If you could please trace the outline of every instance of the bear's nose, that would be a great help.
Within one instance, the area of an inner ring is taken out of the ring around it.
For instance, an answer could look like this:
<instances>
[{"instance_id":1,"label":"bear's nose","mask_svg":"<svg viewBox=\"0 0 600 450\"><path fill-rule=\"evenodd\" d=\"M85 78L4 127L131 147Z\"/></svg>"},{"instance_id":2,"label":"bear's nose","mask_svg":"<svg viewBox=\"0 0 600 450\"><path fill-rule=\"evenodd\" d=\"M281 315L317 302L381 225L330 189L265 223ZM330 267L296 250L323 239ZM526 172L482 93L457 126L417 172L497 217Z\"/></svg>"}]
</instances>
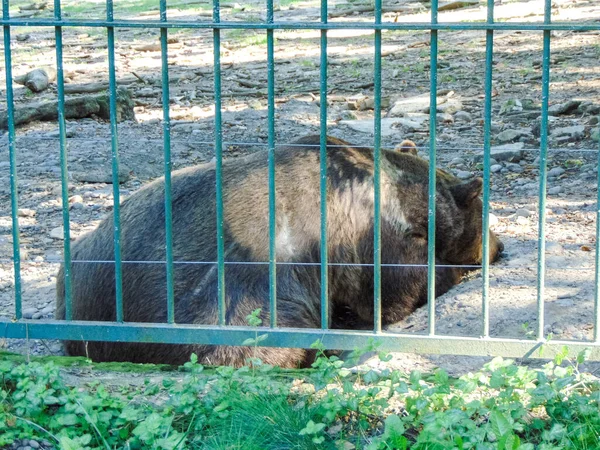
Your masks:
<instances>
[{"instance_id":1,"label":"bear's nose","mask_svg":"<svg viewBox=\"0 0 600 450\"><path fill-rule=\"evenodd\" d=\"M498 244L498 253L502 253L504 250L504 244L500 241Z\"/></svg>"}]
</instances>

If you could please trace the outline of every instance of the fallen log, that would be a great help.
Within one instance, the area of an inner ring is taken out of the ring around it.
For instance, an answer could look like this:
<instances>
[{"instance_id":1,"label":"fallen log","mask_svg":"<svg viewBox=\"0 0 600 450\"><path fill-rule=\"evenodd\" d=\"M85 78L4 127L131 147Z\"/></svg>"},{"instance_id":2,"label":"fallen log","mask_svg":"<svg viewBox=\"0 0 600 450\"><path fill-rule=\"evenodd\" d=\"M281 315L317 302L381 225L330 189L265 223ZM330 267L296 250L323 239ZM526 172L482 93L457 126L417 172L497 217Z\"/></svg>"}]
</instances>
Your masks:
<instances>
[{"instance_id":1,"label":"fallen log","mask_svg":"<svg viewBox=\"0 0 600 450\"><path fill-rule=\"evenodd\" d=\"M102 94L102 95L71 98L65 100L65 119L79 119L94 116L110 121L109 94ZM48 102L34 103L16 107L14 111L14 121L16 127L33 121L53 121L58 119L58 101L50 101ZM130 120L135 120L135 115L133 110L134 104L129 91L120 87L117 91L117 121ZM0 112L0 129L8 129L8 112L5 110Z\"/></svg>"}]
</instances>

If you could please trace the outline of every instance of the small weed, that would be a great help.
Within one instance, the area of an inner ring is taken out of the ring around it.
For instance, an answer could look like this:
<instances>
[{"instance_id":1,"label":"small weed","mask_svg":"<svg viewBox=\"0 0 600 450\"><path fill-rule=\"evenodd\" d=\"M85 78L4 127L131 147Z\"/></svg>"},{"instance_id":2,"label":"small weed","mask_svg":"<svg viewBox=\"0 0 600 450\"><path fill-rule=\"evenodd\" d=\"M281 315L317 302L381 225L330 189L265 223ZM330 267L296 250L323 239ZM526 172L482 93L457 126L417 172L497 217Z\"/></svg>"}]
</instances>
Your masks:
<instances>
[{"instance_id":1,"label":"small weed","mask_svg":"<svg viewBox=\"0 0 600 450\"><path fill-rule=\"evenodd\" d=\"M312 345L319 355L311 370L286 371L273 368L264 371L254 358L243 368L221 367L205 371L195 354L180 368L185 377L176 380L166 375L160 384L147 380L142 387L128 386L108 388L96 381L76 388L66 384L55 363L34 361L27 364L4 358L0 363L0 448L22 439L47 440L62 449L237 449L251 450L288 449L300 450L350 448L369 450L400 449L516 449L520 450L595 449L600 435L600 384L597 379L580 371L579 366L590 356L587 350L570 359L567 347L560 348L554 360L540 369L530 369L496 357L479 371L453 380L442 369L428 375L415 371L407 375L394 370L350 370L364 352L377 351L378 347L372 340L367 346L352 353L346 362L335 356L325 356L325 349L319 341ZM263 323L258 309L248 316L249 325L258 327ZM257 347L261 336L257 327L255 338L245 343ZM386 362L391 357L380 351L379 358Z\"/></svg>"},{"instance_id":2,"label":"small weed","mask_svg":"<svg viewBox=\"0 0 600 450\"><path fill-rule=\"evenodd\" d=\"M577 168L581 167L584 163L584 161L580 159L567 159L563 164L566 169Z\"/></svg>"}]
</instances>

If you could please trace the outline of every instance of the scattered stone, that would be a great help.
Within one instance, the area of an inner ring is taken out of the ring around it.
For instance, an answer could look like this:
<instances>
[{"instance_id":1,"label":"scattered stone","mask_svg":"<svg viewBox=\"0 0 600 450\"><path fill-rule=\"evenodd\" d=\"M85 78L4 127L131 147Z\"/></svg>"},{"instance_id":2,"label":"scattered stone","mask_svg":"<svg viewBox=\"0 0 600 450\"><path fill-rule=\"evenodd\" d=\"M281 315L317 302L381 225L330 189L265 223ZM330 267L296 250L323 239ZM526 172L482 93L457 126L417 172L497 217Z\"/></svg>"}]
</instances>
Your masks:
<instances>
[{"instance_id":1,"label":"scattered stone","mask_svg":"<svg viewBox=\"0 0 600 450\"><path fill-rule=\"evenodd\" d=\"M465 164L465 160L459 157L455 157L457 158L452 159L449 164L452 165L460 165Z\"/></svg>"},{"instance_id":2,"label":"scattered stone","mask_svg":"<svg viewBox=\"0 0 600 450\"><path fill-rule=\"evenodd\" d=\"M21 217L33 217L36 215L36 211L32 209L30 209L22 208L18 209L18 216Z\"/></svg>"},{"instance_id":3,"label":"scattered stone","mask_svg":"<svg viewBox=\"0 0 600 450\"><path fill-rule=\"evenodd\" d=\"M496 136L496 139L500 142L504 143L508 142L512 142L524 136L528 136L530 134L528 130L527 131L523 130L508 129L503 131Z\"/></svg>"},{"instance_id":4,"label":"scattered stone","mask_svg":"<svg viewBox=\"0 0 600 450\"><path fill-rule=\"evenodd\" d=\"M492 173L496 173L500 171L502 169L502 165L499 164L495 164L491 166L490 169Z\"/></svg>"},{"instance_id":5,"label":"scattered stone","mask_svg":"<svg viewBox=\"0 0 600 450\"><path fill-rule=\"evenodd\" d=\"M547 113L551 116L565 115L573 112L583 103L579 100L570 100L570 101L563 103L550 106Z\"/></svg>"},{"instance_id":6,"label":"scattered stone","mask_svg":"<svg viewBox=\"0 0 600 450\"><path fill-rule=\"evenodd\" d=\"M526 218L531 216L531 212L528 210L524 208L520 208L514 213L519 217L524 217Z\"/></svg>"},{"instance_id":7,"label":"scattered stone","mask_svg":"<svg viewBox=\"0 0 600 450\"><path fill-rule=\"evenodd\" d=\"M472 118L471 114L465 111L457 111L454 115L454 120L457 122L471 122Z\"/></svg>"},{"instance_id":8,"label":"scattered stone","mask_svg":"<svg viewBox=\"0 0 600 450\"><path fill-rule=\"evenodd\" d=\"M426 131L422 124L405 118L383 118L381 121L381 132L382 136L391 136L396 135L402 132ZM338 124L345 125L358 132L372 134L374 133L374 120L342 120Z\"/></svg>"},{"instance_id":9,"label":"scattered stone","mask_svg":"<svg viewBox=\"0 0 600 450\"><path fill-rule=\"evenodd\" d=\"M522 102L518 99L510 99L503 104L500 110L500 115L503 115L513 113L519 113L523 111L523 107Z\"/></svg>"},{"instance_id":10,"label":"scattered stone","mask_svg":"<svg viewBox=\"0 0 600 450\"><path fill-rule=\"evenodd\" d=\"M80 195L75 195L69 198L69 203L83 203L83 197Z\"/></svg>"},{"instance_id":11,"label":"scattered stone","mask_svg":"<svg viewBox=\"0 0 600 450\"><path fill-rule=\"evenodd\" d=\"M447 123L451 124L454 123L454 118L451 114L447 113L437 113L437 121L440 123Z\"/></svg>"},{"instance_id":12,"label":"scattered stone","mask_svg":"<svg viewBox=\"0 0 600 450\"><path fill-rule=\"evenodd\" d=\"M521 216L517 216L516 219L516 223L520 225L529 225L530 222L529 221L526 217Z\"/></svg>"},{"instance_id":13,"label":"scattered stone","mask_svg":"<svg viewBox=\"0 0 600 450\"><path fill-rule=\"evenodd\" d=\"M400 99L396 101L391 109L388 113L389 117L405 117L409 114L414 113L429 113L430 107L430 94L424 94L422 95ZM452 114L462 109L462 104L460 100L455 98L451 98L447 96L437 96L437 112Z\"/></svg>"},{"instance_id":14,"label":"scattered stone","mask_svg":"<svg viewBox=\"0 0 600 450\"><path fill-rule=\"evenodd\" d=\"M559 167L555 167L548 171L548 176L553 177L557 177L565 173L565 170L563 168Z\"/></svg>"},{"instance_id":15,"label":"scattered stone","mask_svg":"<svg viewBox=\"0 0 600 450\"><path fill-rule=\"evenodd\" d=\"M490 152L492 157L498 162L503 161L513 162L515 163L520 161L523 157L523 153L524 143L520 142L515 143L507 144L499 146L495 146L491 148ZM482 152L476 157L480 162L483 158L483 152Z\"/></svg>"},{"instance_id":16,"label":"scattered stone","mask_svg":"<svg viewBox=\"0 0 600 450\"><path fill-rule=\"evenodd\" d=\"M453 114L459 111L463 108L462 102L456 98L451 98L441 103L438 103L437 108L437 112L440 113ZM424 111L429 114L429 107Z\"/></svg>"},{"instance_id":17,"label":"scattered stone","mask_svg":"<svg viewBox=\"0 0 600 450\"><path fill-rule=\"evenodd\" d=\"M422 112L429 107L430 101L430 97L428 93L423 95L400 99L395 102L393 106L389 112L389 117L401 117L408 113L415 113Z\"/></svg>"},{"instance_id":18,"label":"scattered stone","mask_svg":"<svg viewBox=\"0 0 600 450\"><path fill-rule=\"evenodd\" d=\"M517 173L521 173L525 170L518 164L512 163L508 163L507 162L506 167L510 172Z\"/></svg>"},{"instance_id":19,"label":"scattered stone","mask_svg":"<svg viewBox=\"0 0 600 450\"><path fill-rule=\"evenodd\" d=\"M38 309L34 307L30 307L28 308L24 308L22 311L22 317L25 319L32 319L33 315L37 313L38 311Z\"/></svg>"},{"instance_id":20,"label":"scattered stone","mask_svg":"<svg viewBox=\"0 0 600 450\"><path fill-rule=\"evenodd\" d=\"M46 68L39 68L33 70L22 76L15 77L14 79L15 83L20 84L25 86L35 93L40 92L48 88L48 84L56 78L56 72L54 69Z\"/></svg>"},{"instance_id":21,"label":"scattered stone","mask_svg":"<svg viewBox=\"0 0 600 450\"><path fill-rule=\"evenodd\" d=\"M549 189L548 190L548 194L551 195L558 195L558 194L563 192L563 190L562 186L557 186Z\"/></svg>"},{"instance_id":22,"label":"scattered stone","mask_svg":"<svg viewBox=\"0 0 600 450\"><path fill-rule=\"evenodd\" d=\"M551 137L558 138L563 136L567 136L571 139L579 140L584 137L585 126L581 125L576 126L564 127L552 130Z\"/></svg>"},{"instance_id":23,"label":"scattered stone","mask_svg":"<svg viewBox=\"0 0 600 450\"><path fill-rule=\"evenodd\" d=\"M30 34L25 33L21 33L17 35L16 36L16 40L19 42L24 42L30 39Z\"/></svg>"},{"instance_id":24,"label":"scattered stone","mask_svg":"<svg viewBox=\"0 0 600 450\"><path fill-rule=\"evenodd\" d=\"M577 112L581 114L593 115L597 115L600 114L600 105L593 104L592 102L582 102L580 106L578 107Z\"/></svg>"},{"instance_id":25,"label":"scattered stone","mask_svg":"<svg viewBox=\"0 0 600 450\"><path fill-rule=\"evenodd\" d=\"M600 131L597 129L596 129L592 132L591 136L592 140L598 142L600 141Z\"/></svg>"},{"instance_id":26,"label":"scattered stone","mask_svg":"<svg viewBox=\"0 0 600 450\"><path fill-rule=\"evenodd\" d=\"M49 236L54 239L60 240L64 239L64 227L62 226L54 228L50 231Z\"/></svg>"},{"instance_id":27,"label":"scattered stone","mask_svg":"<svg viewBox=\"0 0 600 450\"><path fill-rule=\"evenodd\" d=\"M463 179L463 180L471 178L474 175L470 172L466 171L459 170L456 175L459 179Z\"/></svg>"}]
</instances>

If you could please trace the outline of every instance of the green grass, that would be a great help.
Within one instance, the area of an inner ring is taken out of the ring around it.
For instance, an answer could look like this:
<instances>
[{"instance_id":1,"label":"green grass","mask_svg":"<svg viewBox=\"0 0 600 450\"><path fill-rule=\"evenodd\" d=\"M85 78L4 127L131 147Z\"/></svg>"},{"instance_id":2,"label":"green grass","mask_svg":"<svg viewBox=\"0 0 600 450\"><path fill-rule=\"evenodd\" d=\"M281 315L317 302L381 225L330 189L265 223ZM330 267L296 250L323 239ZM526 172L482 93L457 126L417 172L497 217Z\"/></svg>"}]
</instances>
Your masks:
<instances>
[{"instance_id":1,"label":"green grass","mask_svg":"<svg viewBox=\"0 0 600 450\"><path fill-rule=\"evenodd\" d=\"M585 351L573 360L566 360L566 349L541 369L529 369L498 357L476 372L453 380L442 369L428 375L414 371L408 375L394 370L351 372L350 368L362 352L356 352L347 364L335 357L324 357L322 345L315 343L320 355L312 370L283 371L255 360L248 366L238 369L227 367L205 370L194 357L180 369L185 377L172 378L167 372L159 383L147 380L143 386L106 387L95 381L77 387L66 384L57 363L66 364L66 359L24 361L11 355L0 355L0 447L9 445L18 439L45 439L62 449L195 449L206 450L353 449L376 450L399 449L430 450L458 449L489 450L524 450L597 449L600 436L600 385L597 379L579 371L579 364L587 358ZM80 359L92 371L98 367ZM390 359L386 354L379 354L383 361ZM261 342L258 335L250 345ZM376 350L372 345L362 351Z\"/></svg>"}]
</instances>

